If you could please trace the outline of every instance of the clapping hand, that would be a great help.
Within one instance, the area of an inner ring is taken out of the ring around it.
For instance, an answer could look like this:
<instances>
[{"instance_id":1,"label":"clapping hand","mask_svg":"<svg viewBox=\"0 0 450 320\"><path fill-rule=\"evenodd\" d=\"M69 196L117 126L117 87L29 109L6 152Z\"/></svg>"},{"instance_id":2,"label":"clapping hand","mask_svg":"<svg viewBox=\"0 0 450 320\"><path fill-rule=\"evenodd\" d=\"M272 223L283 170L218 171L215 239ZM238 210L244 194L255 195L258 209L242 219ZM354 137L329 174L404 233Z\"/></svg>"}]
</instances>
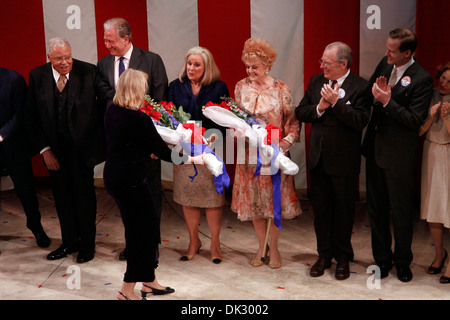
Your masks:
<instances>
[{"instance_id":1,"label":"clapping hand","mask_svg":"<svg viewBox=\"0 0 450 320\"><path fill-rule=\"evenodd\" d=\"M340 85L337 85L335 89L333 89L330 85L326 83L322 88L321 91L321 95L323 99L331 105L333 105L338 101L339 97L339 93Z\"/></svg>"},{"instance_id":2,"label":"clapping hand","mask_svg":"<svg viewBox=\"0 0 450 320\"><path fill-rule=\"evenodd\" d=\"M388 103L390 101L391 97L391 87L393 87L389 84L387 84L387 82L386 78L382 76L382 77L377 78L375 83L373 84L372 91L374 98L376 99L384 105Z\"/></svg>"},{"instance_id":3,"label":"clapping hand","mask_svg":"<svg viewBox=\"0 0 450 320\"><path fill-rule=\"evenodd\" d=\"M444 102L442 105L441 111L441 115L442 119L446 120L450 119L450 103L448 102Z\"/></svg>"}]
</instances>

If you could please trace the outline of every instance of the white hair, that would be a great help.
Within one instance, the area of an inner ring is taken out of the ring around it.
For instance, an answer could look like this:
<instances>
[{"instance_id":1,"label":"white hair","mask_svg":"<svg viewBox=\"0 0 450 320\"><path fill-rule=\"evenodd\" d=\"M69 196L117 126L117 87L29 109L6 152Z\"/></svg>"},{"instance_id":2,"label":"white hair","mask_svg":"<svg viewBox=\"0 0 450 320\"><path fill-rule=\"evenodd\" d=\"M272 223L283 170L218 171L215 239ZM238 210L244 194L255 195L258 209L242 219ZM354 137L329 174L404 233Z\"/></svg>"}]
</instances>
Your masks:
<instances>
[{"instance_id":1,"label":"white hair","mask_svg":"<svg viewBox=\"0 0 450 320\"><path fill-rule=\"evenodd\" d=\"M51 54L52 48L55 47L62 47L66 45L68 45L70 49L70 45L68 41L68 40L65 39L60 37L56 37L51 39L47 41L47 53L50 54Z\"/></svg>"}]
</instances>

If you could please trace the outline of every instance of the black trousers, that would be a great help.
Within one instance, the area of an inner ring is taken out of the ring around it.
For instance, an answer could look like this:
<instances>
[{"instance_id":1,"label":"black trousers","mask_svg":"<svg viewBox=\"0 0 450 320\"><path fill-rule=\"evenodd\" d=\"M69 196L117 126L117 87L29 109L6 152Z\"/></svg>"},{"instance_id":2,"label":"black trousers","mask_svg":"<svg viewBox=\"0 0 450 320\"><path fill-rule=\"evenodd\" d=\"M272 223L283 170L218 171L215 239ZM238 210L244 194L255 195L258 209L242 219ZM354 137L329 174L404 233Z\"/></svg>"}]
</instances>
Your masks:
<instances>
[{"instance_id":1,"label":"black trousers","mask_svg":"<svg viewBox=\"0 0 450 320\"><path fill-rule=\"evenodd\" d=\"M57 156L60 166L60 170L56 171L49 170L56 209L58 214L61 230L62 241L65 246L79 245L81 250L92 250L95 246L96 222L96 215L97 207L94 183L94 168L85 164L77 147L70 143L66 142L61 150L58 150Z\"/></svg>"},{"instance_id":2,"label":"black trousers","mask_svg":"<svg viewBox=\"0 0 450 320\"><path fill-rule=\"evenodd\" d=\"M21 150L13 150L20 148L25 148L25 146L16 145L11 148L10 152L6 152L2 146L0 146L0 167L4 167L9 175L14 184L14 187L20 200L27 218L27 227L32 231L39 231L42 229L41 220L41 215L39 209L39 204L34 185L34 179L31 161L31 157Z\"/></svg>"},{"instance_id":3,"label":"black trousers","mask_svg":"<svg viewBox=\"0 0 450 320\"><path fill-rule=\"evenodd\" d=\"M317 248L319 256L328 260L335 258L336 262L342 259L353 262L354 254L351 242L351 238L354 221L357 184L357 177L345 177L328 175L325 171L322 158L321 158L317 166L311 172L311 181L312 203L314 214L314 225L317 242Z\"/></svg>"},{"instance_id":4,"label":"black trousers","mask_svg":"<svg viewBox=\"0 0 450 320\"><path fill-rule=\"evenodd\" d=\"M378 167L373 159L367 158L366 163L367 196L369 220L371 225L372 237L372 249L374 258L377 263L384 261L394 262L397 265L408 266L412 262L413 256L411 248L413 235L413 214L414 210L413 203L413 193L414 175L413 168L409 168L385 169ZM392 218L393 232L395 243L394 252L392 249L391 218Z\"/></svg>"}]
</instances>

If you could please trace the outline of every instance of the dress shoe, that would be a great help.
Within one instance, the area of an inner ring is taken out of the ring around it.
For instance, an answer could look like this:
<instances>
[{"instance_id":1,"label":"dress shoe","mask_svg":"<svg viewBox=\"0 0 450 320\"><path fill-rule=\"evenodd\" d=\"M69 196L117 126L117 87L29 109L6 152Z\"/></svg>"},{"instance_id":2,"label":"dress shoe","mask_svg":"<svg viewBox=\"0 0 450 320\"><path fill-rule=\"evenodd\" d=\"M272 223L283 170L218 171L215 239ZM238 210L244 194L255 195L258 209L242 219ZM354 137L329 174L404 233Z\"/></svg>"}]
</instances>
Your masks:
<instances>
[{"instance_id":1,"label":"dress shoe","mask_svg":"<svg viewBox=\"0 0 450 320\"><path fill-rule=\"evenodd\" d=\"M313 277L318 277L323 275L324 274L324 270L330 268L331 266L331 261L321 257L319 257L315 264L311 267L310 274Z\"/></svg>"},{"instance_id":2,"label":"dress shoe","mask_svg":"<svg viewBox=\"0 0 450 320\"><path fill-rule=\"evenodd\" d=\"M445 284L450 283L450 277L445 277L447 276L443 275L440 277L440 283Z\"/></svg>"},{"instance_id":3,"label":"dress shoe","mask_svg":"<svg viewBox=\"0 0 450 320\"><path fill-rule=\"evenodd\" d=\"M444 266L445 260L447 259L448 255L447 251L445 249L445 254L440 266L438 267L434 267L430 265L430 267L428 269L428 273L431 274L437 274L441 273L442 269Z\"/></svg>"},{"instance_id":4,"label":"dress shoe","mask_svg":"<svg viewBox=\"0 0 450 320\"><path fill-rule=\"evenodd\" d=\"M413 275L409 267L410 266L396 266L397 272L397 277L400 281L404 282L408 282L412 280L413 276Z\"/></svg>"},{"instance_id":5,"label":"dress shoe","mask_svg":"<svg viewBox=\"0 0 450 320\"><path fill-rule=\"evenodd\" d=\"M191 260L196 256L194 255L199 254L201 247L201 245L200 245L194 254L190 254L182 255L184 256L180 257L180 261L187 261Z\"/></svg>"},{"instance_id":6,"label":"dress shoe","mask_svg":"<svg viewBox=\"0 0 450 320\"><path fill-rule=\"evenodd\" d=\"M83 249L82 251L81 249L77 257L77 263L84 263L89 261L93 259L95 254L95 250L93 249Z\"/></svg>"},{"instance_id":7,"label":"dress shoe","mask_svg":"<svg viewBox=\"0 0 450 320\"><path fill-rule=\"evenodd\" d=\"M393 266L392 262L388 261L382 261L378 263L377 264L377 265L380 269L380 279L386 278L389 274L389 272L392 268Z\"/></svg>"},{"instance_id":8,"label":"dress shoe","mask_svg":"<svg viewBox=\"0 0 450 320\"><path fill-rule=\"evenodd\" d=\"M120 261L124 261L127 260L126 249L126 247L124 250L119 253L119 259Z\"/></svg>"},{"instance_id":9,"label":"dress shoe","mask_svg":"<svg viewBox=\"0 0 450 320\"><path fill-rule=\"evenodd\" d=\"M335 278L338 280L344 280L348 278L349 278L350 274L349 263L349 261L341 259L341 260L338 261L335 273Z\"/></svg>"},{"instance_id":10,"label":"dress shoe","mask_svg":"<svg viewBox=\"0 0 450 320\"><path fill-rule=\"evenodd\" d=\"M78 251L78 247L76 246L69 246L61 245L59 248L53 251L47 255L47 259L50 260L55 260L63 258L67 256L67 255Z\"/></svg>"},{"instance_id":11,"label":"dress shoe","mask_svg":"<svg viewBox=\"0 0 450 320\"><path fill-rule=\"evenodd\" d=\"M145 299L147 295L153 294L154 295L164 295L169 294L175 292L175 290L174 289L170 287L166 287L165 289L157 289L147 285L143 283L143 287L144 286L152 290L151 292L146 292L142 290L141 291L141 295L143 299Z\"/></svg>"},{"instance_id":12,"label":"dress shoe","mask_svg":"<svg viewBox=\"0 0 450 320\"><path fill-rule=\"evenodd\" d=\"M50 246L51 241L43 229L42 230L36 231L32 231L33 235L35 236L36 242L39 247L45 248Z\"/></svg>"}]
</instances>

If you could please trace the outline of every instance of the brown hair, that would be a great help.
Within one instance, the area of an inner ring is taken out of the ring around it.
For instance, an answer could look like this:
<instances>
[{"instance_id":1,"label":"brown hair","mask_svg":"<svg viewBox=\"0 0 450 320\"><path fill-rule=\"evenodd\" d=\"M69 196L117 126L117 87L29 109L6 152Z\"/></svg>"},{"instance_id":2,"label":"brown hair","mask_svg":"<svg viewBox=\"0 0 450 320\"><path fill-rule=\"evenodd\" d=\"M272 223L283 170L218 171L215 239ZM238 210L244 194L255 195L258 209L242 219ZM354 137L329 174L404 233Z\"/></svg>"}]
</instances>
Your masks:
<instances>
[{"instance_id":1,"label":"brown hair","mask_svg":"<svg viewBox=\"0 0 450 320\"><path fill-rule=\"evenodd\" d=\"M450 61L449 61L442 64L437 68L436 79L439 79L442 75L445 72L450 69Z\"/></svg>"},{"instance_id":2,"label":"brown hair","mask_svg":"<svg viewBox=\"0 0 450 320\"><path fill-rule=\"evenodd\" d=\"M411 50L411 55L414 53L417 47L417 43L418 43L416 36L414 32L408 29L404 28L398 28L393 30L389 33L389 37L393 39L400 39L401 43L399 48L400 52L404 52L408 50Z\"/></svg>"}]
</instances>

